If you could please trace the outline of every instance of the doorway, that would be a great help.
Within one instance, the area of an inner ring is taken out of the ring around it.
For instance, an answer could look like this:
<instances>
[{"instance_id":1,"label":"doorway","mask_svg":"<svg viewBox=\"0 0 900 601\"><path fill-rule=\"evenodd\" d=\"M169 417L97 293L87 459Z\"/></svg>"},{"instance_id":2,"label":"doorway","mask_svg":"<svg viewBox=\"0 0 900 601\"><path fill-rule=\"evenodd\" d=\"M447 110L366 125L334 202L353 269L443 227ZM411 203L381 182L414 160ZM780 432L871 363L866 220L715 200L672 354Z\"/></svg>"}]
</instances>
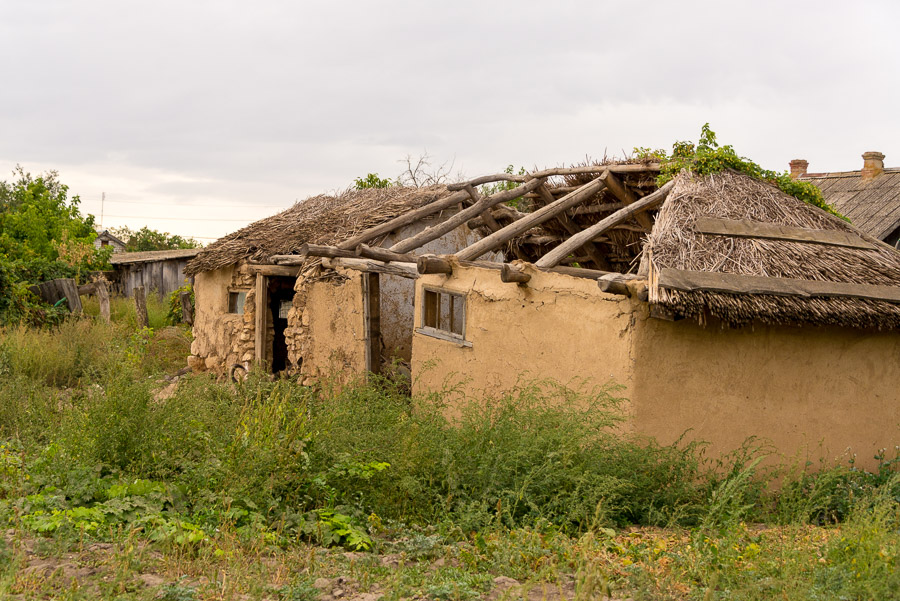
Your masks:
<instances>
[{"instance_id":1,"label":"doorway","mask_svg":"<svg viewBox=\"0 0 900 601\"><path fill-rule=\"evenodd\" d=\"M267 293L273 334L271 352L271 361L270 368L272 373L276 374L285 370L288 365L288 355L285 331L288 326L288 313L292 306L296 278L275 276L268 277Z\"/></svg>"}]
</instances>

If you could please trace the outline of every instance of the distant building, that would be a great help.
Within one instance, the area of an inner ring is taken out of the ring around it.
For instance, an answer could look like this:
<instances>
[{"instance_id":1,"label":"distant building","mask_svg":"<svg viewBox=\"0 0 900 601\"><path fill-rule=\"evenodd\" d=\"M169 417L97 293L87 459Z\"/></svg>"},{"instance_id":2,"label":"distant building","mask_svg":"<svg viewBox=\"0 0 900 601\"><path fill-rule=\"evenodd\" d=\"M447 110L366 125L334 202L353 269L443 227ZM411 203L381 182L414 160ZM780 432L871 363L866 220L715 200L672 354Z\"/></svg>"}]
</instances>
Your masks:
<instances>
[{"instance_id":1,"label":"distant building","mask_svg":"<svg viewBox=\"0 0 900 601\"><path fill-rule=\"evenodd\" d=\"M147 293L154 291L161 297L167 296L190 280L184 275L184 269L187 263L199 253L201 249L178 249L174 250L134 252L115 254L110 258L110 262L117 273L117 279L125 296L131 296L134 288L143 285Z\"/></svg>"},{"instance_id":2,"label":"distant building","mask_svg":"<svg viewBox=\"0 0 900 601\"><path fill-rule=\"evenodd\" d=\"M113 246L113 253L118 253L125 252L126 243L114 236L107 230L103 230L102 232L99 232L94 242L94 246L99 249L108 246Z\"/></svg>"},{"instance_id":3,"label":"distant building","mask_svg":"<svg viewBox=\"0 0 900 601\"><path fill-rule=\"evenodd\" d=\"M885 154L871 151L863 153L864 164L862 170L830 173L808 173L808 161L801 159L791 160L790 165L792 179L812 182L821 190L826 201L850 220L855 227L895 247L900 248L900 168L884 168Z\"/></svg>"}]
</instances>

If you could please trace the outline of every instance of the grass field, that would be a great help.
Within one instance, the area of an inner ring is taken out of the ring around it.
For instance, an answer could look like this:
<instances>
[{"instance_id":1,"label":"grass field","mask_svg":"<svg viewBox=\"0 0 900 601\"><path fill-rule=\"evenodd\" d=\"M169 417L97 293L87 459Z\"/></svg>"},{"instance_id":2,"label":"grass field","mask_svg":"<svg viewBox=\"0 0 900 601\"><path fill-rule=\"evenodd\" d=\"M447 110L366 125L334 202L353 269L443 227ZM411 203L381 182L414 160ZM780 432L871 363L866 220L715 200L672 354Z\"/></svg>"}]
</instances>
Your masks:
<instances>
[{"instance_id":1,"label":"grass field","mask_svg":"<svg viewBox=\"0 0 900 601\"><path fill-rule=\"evenodd\" d=\"M705 458L702 445L665 446L617 431L622 400L616 387L577 391L546 382L532 382L504 397L471 400L452 424L443 416L443 394L409 399L403 384L381 379L337 391L325 384L312 388L254 373L242 384L222 383L207 375L171 376L184 366L191 334L182 327L164 326L165 308L151 306L151 328L138 331L128 303L118 302L109 325L88 317L45 330L10 328L0 331L0 518L6 522L0 545L0 599L268 599L272 600L527 599L900 599L900 486L895 449L886 454L877 473L858 471L849 462L764 468L765 443L752 440L722 461Z\"/></svg>"}]
</instances>

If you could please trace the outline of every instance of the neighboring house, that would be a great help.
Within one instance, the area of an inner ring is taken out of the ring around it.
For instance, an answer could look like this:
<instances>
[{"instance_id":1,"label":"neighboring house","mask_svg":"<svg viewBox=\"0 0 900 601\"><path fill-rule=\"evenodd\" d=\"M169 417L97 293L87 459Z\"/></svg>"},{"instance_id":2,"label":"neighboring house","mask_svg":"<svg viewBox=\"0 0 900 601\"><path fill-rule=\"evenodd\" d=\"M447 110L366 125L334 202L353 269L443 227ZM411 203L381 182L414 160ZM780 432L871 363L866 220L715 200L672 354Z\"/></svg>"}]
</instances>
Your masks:
<instances>
[{"instance_id":1,"label":"neighboring house","mask_svg":"<svg viewBox=\"0 0 900 601\"><path fill-rule=\"evenodd\" d=\"M143 286L147 294L154 291L161 297L165 297L185 284L187 280L184 271L188 261L196 257L201 249L179 249L175 250L133 252L115 254L109 259L117 276L117 281L124 295L130 297L135 287Z\"/></svg>"},{"instance_id":2,"label":"neighboring house","mask_svg":"<svg viewBox=\"0 0 900 601\"><path fill-rule=\"evenodd\" d=\"M790 162L791 177L816 184L821 190L826 201L851 220L852 224L867 233L895 247L900 248L900 168L884 168L884 154L877 152L867 152L862 155L864 162L863 168L858 171L823 173L808 173L808 160L797 159Z\"/></svg>"},{"instance_id":3,"label":"neighboring house","mask_svg":"<svg viewBox=\"0 0 900 601\"><path fill-rule=\"evenodd\" d=\"M113 246L113 253L120 253L125 252L126 243L114 236L107 230L103 230L97 234L97 236L94 241L94 245L97 249L108 246Z\"/></svg>"},{"instance_id":4,"label":"neighboring house","mask_svg":"<svg viewBox=\"0 0 900 601\"><path fill-rule=\"evenodd\" d=\"M900 407L896 384L900 379L900 253L854 227L759 180L728 172L694 180L685 174L657 190L654 178L659 165L635 163L546 170L521 176L497 175L425 191L353 192L337 198L318 197L216 242L189 264L198 299L191 367L225 372L232 362L278 363L273 340L280 326L287 341L284 368L307 383L335 375L344 379L381 370L397 339L410 344L409 357L413 392L451 391L474 398L489 398L531 379L549 378L571 386L598 386L612 381L624 387L630 428L669 444L679 439L708 441L713 454L734 450L750 436L766 437L780 452L804 459L858 453L857 466L872 467L875 452L900 441ZM484 198L474 186L511 178L521 186ZM405 278L414 295L385 293L387 278ZM534 204L532 212L518 213L505 202L515 199ZM386 319L398 306L405 312L388 331ZM426 247L442 239L447 250ZM266 312L254 308L262 295Z\"/></svg>"}]
</instances>

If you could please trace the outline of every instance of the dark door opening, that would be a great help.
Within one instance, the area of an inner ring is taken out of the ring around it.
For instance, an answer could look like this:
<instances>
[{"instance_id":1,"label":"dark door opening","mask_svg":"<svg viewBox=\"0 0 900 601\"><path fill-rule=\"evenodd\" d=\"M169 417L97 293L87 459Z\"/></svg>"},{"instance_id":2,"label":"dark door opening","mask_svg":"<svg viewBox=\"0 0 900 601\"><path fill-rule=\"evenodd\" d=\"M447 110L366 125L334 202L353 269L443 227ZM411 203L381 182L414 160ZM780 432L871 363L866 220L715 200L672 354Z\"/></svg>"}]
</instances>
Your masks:
<instances>
[{"instance_id":1,"label":"dark door opening","mask_svg":"<svg viewBox=\"0 0 900 601\"><path fill-rule=\"evenodd\" d=\"M272 276L269 280L268 287L269 307L271 311L274 334L272 345L272 362L271 367L272 373L278 373L287 369L288 357L285 333L288 323L287 316L292 304L294 293L295 278Z\"/></svg>"}]
</instances>

